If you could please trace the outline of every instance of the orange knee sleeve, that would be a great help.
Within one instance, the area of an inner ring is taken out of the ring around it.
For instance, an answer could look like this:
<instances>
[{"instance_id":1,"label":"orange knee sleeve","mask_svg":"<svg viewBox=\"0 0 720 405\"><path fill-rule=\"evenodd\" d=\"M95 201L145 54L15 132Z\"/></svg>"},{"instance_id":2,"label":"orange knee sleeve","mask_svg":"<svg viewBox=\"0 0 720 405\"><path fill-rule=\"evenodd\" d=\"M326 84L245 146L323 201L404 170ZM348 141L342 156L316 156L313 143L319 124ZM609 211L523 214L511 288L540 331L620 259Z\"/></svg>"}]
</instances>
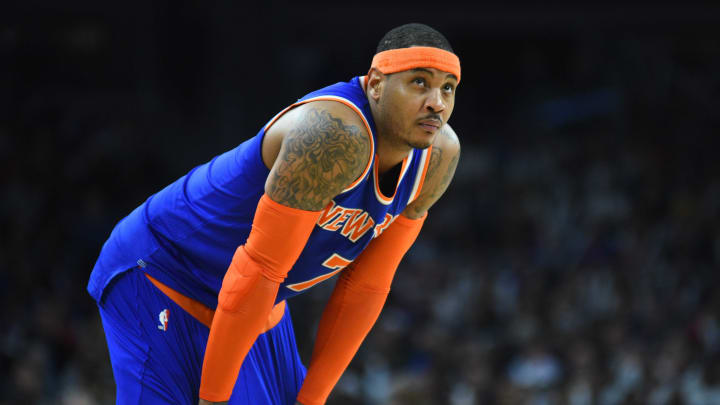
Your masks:
<instances>
[{"instance_id":1,"label":"orange knee sleeve","mask_svg":"<svg viewBox=\"0 0 720 405\"><path fill-rule=\"evenodd\" d=\"M224 279L218 298L218 306L213 319L203 364L200 391L200 398L216 402L228 400L244 358L264 326L276 298L279 285L285 278L287 273L300 255L321 212L305 211L284 206L271 200L266 194L259 202L255 215L251 232L245 245L237 249Z\"/></svg>"}]
</instances>

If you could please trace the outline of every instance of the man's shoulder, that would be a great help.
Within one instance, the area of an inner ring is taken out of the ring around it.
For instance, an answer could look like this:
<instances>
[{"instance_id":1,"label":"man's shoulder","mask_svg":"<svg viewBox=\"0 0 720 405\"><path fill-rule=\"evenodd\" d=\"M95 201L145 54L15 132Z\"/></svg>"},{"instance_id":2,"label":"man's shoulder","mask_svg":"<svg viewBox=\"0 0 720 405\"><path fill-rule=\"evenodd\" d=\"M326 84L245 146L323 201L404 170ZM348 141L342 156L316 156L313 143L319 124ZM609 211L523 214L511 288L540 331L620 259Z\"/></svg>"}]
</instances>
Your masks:
<instances>
[{"instance_id":1,"label":"man's shoulder","mask_svg":"<svg viewBox=\"0 0 720 405\"><path fill-rule=\"evenodd\" d=\"M302 104L296 108L298 116L303 117L314 116L325 117L325 123L334 127L342 127L346 128L352 132L362 135L367 140L370 130L364 117L355 107L340 100L335 100L323 99Z\"/></svg>"},{"instance_id":2,"label":"man's shoulder","mask_svg":"<svg viewBox=\"0 0 720 405\"><path fill-rule=\"evenodd\" d=\"M338 97L347 99L356 104L360 104L363 102L365 94L362 85L362 78L356 77L346 82L338 82L318 89L307 94L297 101L303 101L319 97Z\"/></svg>"},{"instance_id":3,"label":"man's shoulder","mask_svg":"<svg viewBox=\"0 0 720 405\"><path fill-rule=\"evenodd\" d=\"M275 162L266 186L266 191L274 201L296 208L315 210L321 210L329 200L363 175L372 161L372 139L358 114L346 105L333 101L322 100L304 104L292 110L283 124L282 147Z\"/></svg>"},{"instance_id":4,"label":"man's shoulder","mask_svg":"<svg viewBox=\"0 0 720 405\"><path fill-rule=\"evenodd\" d=\"M460 150L460 142L458 137L455 131L450 125L446 123L441 129L433 143L433 150L438 149L445 151L452 152L452 151L456 152Z\"/></svg>"}]
</instances>

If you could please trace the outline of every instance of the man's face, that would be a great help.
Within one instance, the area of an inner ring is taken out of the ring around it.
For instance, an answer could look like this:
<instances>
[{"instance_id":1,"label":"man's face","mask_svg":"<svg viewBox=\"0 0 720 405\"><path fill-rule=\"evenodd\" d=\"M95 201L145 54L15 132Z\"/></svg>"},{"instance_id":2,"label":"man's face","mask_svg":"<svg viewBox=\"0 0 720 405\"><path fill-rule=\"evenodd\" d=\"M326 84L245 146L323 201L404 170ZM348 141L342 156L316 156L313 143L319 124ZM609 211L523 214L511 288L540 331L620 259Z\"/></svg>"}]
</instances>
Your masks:
<instances>
[{"instance_id":1,"label":"man's face","mask_svg":"<svg viewBox=\"0 0 720 405\"><path fill-rule=\"evenodd\" d=\"M457 78L452 74L432 68L418 68L400 72L385 76L386 81L379 102L382 112L383 121L382 126L394 139L394 143L422 149L429 147L442 126L448 121L454 107L455 91L457 84Z\"/></svg>"}]
</instances>

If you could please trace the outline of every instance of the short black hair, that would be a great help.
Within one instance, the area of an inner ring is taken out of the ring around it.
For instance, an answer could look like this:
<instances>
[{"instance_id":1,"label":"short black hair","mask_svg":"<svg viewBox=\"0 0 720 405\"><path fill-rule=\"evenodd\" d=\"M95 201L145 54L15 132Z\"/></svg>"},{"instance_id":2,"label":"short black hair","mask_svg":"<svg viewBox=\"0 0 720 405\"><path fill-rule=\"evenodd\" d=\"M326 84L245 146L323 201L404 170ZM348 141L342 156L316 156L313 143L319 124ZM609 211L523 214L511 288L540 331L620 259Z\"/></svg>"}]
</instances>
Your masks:
<instances>
[{"instance_id":1,"label":"short black hair","mask_svg":"<svg viewBox=\"0 0 720 405\"><path fill-rule=\"evenodd\" d=\"M423 46L439 48L454 53L448 40L439 32L431 27L424 24L416 23L410 23L392 29L383 36L378 45L376 53L393 49L407 48L413 46Z\"/></svg>"}]
</instances>

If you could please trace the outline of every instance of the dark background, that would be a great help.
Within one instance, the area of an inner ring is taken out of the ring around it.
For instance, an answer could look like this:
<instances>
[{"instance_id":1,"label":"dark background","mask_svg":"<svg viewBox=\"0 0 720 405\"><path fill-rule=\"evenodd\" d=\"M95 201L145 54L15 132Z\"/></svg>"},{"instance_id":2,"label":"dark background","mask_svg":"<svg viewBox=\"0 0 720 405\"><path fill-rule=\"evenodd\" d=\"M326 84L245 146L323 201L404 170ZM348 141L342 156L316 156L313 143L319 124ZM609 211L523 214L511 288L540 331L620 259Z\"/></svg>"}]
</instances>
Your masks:
<instances>
[{"instance_id":1,"label":"dark background","mask_svg":"<svg viewBox=\"0 0 720 405\"><path fill-rule=\"evenodd\" d=\"M150 195L195 166L251 137L274 114L307 92L366 72L380 36L406 22L424 22L445 33L462 61L463 75L451 121L464 147L455 181L429 216L423 233L400 267L384 313L333 393L328 404L573 404L720 404L720 297L717 292L720 261L720 182L715 139L720 129L720 5L667 3L534 5L530 3L460 5L442 1L405 4L277 4L255 5L192 1L54 2L27 1L0 7L0 404L112 404L115 390L96 306L84 289L95 258L114 224ZM291 301L300 353L307 364L319 315L333 281Z\"/></svg>"}]
</instances>

